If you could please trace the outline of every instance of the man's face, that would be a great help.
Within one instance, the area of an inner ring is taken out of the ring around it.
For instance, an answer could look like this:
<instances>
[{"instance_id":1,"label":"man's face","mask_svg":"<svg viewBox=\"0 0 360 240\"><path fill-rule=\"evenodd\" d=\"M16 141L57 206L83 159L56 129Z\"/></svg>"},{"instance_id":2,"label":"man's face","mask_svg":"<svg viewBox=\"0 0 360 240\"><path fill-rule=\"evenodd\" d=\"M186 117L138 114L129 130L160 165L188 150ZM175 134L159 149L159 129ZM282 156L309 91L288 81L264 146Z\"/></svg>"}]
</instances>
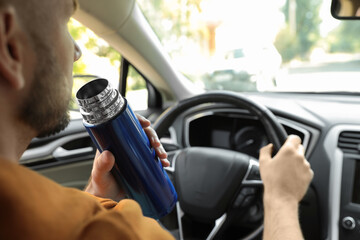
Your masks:
<instances>
[{"instance_id":1,"label":"man's face","mask_svg":"<svg viewBox=\"0 0 360 240\"><path fill-rule=\"evenodd\" d=\"M74 4L73 0L42 0L38 10L33 10L35 18L35 27L30 28L29 33L36 56L36 65L32 77L29 81L31 85L20 112L21 118L27 124L37 131L39 137L46 136L56 133L64 129L69 122L68 106L71 98L73 62L77 60L81 54L79 49L68 32L67 23L74 11Z\"/></svg>"}]
</instances>

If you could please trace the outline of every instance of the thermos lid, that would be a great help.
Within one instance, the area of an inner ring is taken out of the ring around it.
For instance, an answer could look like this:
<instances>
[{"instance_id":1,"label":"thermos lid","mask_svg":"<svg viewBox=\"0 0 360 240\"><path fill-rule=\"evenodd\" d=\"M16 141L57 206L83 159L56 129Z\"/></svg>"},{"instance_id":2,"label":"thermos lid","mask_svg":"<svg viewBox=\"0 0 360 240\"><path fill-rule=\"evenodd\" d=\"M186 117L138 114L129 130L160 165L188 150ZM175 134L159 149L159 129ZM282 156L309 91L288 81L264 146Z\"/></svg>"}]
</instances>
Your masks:
<instances>
[{"instance_id":1,"label":"thermos lid","mask_svg":"<svg viewBox=\"0 0 360 240\"><path fill-rule=\"evenodd\" d=\"M91 81L87 83L79 89L76 95L77 100L80 107L80 113L82 114L84 121L90 124L100 124L109 120L120 112L124 105L125 101L117 89L111 87L107 79L100 78Z\"/></svg>"}]
</instances>

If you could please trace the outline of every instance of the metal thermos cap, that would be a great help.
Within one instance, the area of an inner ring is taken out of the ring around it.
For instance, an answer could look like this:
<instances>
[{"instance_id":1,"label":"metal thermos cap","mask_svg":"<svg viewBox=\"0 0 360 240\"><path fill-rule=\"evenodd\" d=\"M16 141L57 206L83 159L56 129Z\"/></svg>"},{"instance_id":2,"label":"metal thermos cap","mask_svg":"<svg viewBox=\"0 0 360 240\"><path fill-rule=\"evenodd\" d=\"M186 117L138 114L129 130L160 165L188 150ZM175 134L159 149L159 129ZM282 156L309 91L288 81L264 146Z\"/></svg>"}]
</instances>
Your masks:
<instances>
[{"instance_id":1,"label":"metal thermos cap","mask_svg":"<svg viewBox=\"0 0 360 240\"><path fill-rule=\"evenodd\" d=\"M109 83L106 79L100 78L91 81L87 83L79 89L76 95L77 100L80 108L80 113L82 114L84 121L90 124L100 124L105 122L109 120L118 114L122 109L124 105L125 101L117 89L111 87Z\"/></svg>"}]
</instances>

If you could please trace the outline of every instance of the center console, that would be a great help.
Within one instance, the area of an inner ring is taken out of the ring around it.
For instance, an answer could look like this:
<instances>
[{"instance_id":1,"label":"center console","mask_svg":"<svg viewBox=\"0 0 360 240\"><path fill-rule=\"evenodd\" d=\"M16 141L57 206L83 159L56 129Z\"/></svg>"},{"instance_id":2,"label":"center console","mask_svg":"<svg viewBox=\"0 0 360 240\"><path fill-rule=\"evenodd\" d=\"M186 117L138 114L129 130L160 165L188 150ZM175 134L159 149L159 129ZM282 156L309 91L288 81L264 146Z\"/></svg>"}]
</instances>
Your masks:
<instances>
[{"instance_id":1,"label":"center console","mask_svg":"<svg viewBox=\"0 0 360 240\"><path fill-rule=\"evenodd\" d=\"M339 146L343 151L343 161L342 172L341 191L340 209L339 222L339 239L360 239L360 156L359 152L360 144L356 142L358 140L353 140L356 143L352 144L354 150L344 149ZM341 140L341 134L340 137Z\"/></svg>"}]
</instances>

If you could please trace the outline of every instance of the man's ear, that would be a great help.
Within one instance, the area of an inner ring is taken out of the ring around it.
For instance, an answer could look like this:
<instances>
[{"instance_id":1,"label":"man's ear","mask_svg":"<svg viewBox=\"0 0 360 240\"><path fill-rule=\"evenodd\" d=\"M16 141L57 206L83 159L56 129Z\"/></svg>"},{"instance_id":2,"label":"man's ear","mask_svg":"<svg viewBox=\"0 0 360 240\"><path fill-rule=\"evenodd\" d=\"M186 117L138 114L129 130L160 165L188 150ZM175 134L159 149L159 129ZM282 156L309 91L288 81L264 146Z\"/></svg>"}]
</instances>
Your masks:
<instances>
[{"instance_id":1,"label":"man's ear","mask_svg":"<svg viewBox=\"0 0 360 240\"><path fill-rule=\"evenodd\" d=\"M12 88L19 89L23 87L25 82L22 70L21 51L23 50L21 42L21 29L20 25L19 20L16 15L16 9L12 6L5 6L0 8L0 80L6 85Z\"/></svg>"}]
</instances>

